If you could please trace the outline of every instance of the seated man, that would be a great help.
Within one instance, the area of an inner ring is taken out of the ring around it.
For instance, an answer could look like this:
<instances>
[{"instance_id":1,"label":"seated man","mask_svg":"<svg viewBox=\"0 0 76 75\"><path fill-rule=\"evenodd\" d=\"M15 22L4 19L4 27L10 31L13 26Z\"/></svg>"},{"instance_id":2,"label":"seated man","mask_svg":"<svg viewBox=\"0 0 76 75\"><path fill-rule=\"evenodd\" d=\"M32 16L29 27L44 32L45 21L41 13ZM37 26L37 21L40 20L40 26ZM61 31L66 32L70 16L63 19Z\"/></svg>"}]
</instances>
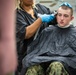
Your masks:
<instances>
[{"instance_id":1,"label":"seated man","mask_svg":"<svg viewBox=\"0 0 76 75\"><path fill-rule=\"evenodd\" d=\"M73 11L72 7L69 3L65 2L63 3L59 6L59 7L57 11L57 15L56 17L58 24L54 26L54 25L51 26L44 29L38 38L32 43L30 45L28 48L28 53L23 60L23 66L25 71L26 69L26 71L25 75L75 75L76 73L76 28L71 24L73 23L69 23L73 20ZM40 16L41 20L42 20L43 15Z\"/></svg>"}]
</instances>

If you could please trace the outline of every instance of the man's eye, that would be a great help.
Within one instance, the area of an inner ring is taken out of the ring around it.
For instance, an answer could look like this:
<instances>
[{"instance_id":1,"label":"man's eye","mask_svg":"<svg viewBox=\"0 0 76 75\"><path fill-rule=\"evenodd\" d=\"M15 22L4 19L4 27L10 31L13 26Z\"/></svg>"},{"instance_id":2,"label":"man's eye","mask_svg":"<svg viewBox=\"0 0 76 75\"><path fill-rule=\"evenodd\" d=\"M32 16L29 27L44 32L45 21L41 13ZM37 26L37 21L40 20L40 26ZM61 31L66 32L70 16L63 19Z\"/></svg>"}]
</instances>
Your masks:
<instances>
[{"instance_id":1,"label":"man's eye","mask_svg":"<svg viewBox=\"0 0 76 75\"><path fill-rule=\"evenodd\" d=\"M64 17L68 17L68 15L64 15Z\"/></svg>"},{"instance_id":2,"label":"man's eye","mask_svg":"<svg viewBox=\"0 0 76 75\"><path fill-rule=\"evenodd\" d=\"M60 14L58 14L58 16L63 16Z\"/></svg>"}]
</instances>

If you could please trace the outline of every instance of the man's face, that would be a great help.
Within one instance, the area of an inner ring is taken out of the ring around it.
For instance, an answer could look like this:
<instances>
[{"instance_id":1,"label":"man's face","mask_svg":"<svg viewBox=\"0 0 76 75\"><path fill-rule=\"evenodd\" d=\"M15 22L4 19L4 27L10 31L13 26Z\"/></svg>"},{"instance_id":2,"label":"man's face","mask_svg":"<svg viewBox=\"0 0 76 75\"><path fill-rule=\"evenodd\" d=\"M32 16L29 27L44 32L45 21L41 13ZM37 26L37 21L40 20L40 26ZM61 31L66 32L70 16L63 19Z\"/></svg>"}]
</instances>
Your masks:
<instances>
[{"instance_id":1,"label":"man's face","mask_svg":"<svg viewBox=\"0 0 76 75\"><path fill-rule=\"evenodd\" d=\"M71 15L71 10L69 9L66 10L61 8L61 6L58 10L57 19L58 24L62 27L63 27L69 24L70 22L73 18Z\"/></svg>"}]
</instances>

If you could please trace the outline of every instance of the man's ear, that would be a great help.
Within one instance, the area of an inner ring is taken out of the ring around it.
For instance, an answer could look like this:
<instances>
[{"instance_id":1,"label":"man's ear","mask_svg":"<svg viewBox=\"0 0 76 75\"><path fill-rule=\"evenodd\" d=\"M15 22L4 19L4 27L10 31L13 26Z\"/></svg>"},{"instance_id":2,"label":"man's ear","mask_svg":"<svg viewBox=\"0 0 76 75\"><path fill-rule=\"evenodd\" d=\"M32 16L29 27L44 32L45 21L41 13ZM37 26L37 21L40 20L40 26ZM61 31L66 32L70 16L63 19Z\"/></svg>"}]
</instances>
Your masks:
<instances>
[{"instance_id":1,"label":"man's ear","mask_svg":"<svg viewBox=\"0 0 76 75\"><path fill-rule=\"evenodd\" d=\"M71 18L71 22L74 18L74 17L73 15Z\"/></svg>"}]
</instances>

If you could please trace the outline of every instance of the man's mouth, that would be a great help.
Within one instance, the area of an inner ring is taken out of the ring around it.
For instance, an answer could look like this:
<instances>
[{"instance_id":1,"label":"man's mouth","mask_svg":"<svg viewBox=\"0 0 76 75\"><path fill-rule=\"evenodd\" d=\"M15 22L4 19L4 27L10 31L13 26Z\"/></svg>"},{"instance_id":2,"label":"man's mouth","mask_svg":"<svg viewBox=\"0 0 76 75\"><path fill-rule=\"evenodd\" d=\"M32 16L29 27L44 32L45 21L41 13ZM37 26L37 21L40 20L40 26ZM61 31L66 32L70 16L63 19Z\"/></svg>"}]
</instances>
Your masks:
<instances>
[{"instance_id":1,"label":"man's mouth","mask_svg":"<svg viewBox=\"0 0 76 75\"><path fill-rule=\"evenodd\" d=\"M60 22L60 24L63 24L65 22Z\"/></svg>"}]
</instances>

